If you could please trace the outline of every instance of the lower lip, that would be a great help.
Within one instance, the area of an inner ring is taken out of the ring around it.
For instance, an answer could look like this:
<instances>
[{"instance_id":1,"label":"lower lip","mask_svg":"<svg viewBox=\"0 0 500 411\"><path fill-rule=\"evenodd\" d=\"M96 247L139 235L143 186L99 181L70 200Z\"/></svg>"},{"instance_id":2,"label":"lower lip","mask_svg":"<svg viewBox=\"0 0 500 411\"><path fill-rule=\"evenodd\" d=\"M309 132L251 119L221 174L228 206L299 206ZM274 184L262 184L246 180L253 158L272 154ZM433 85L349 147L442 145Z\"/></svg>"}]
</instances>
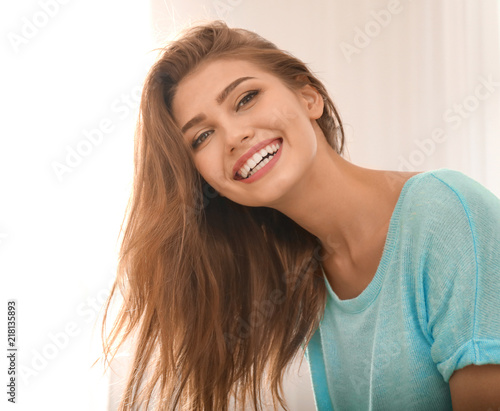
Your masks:
<instances>
[{"instance_id":1,"label":"lower lip","mask_svg":"<svg viewBox=\"0 0 500 411\"><path fill-rule=\"evenodd\" d=\"M273 167L279 158L281 154L283 142L281 141L280 147L279 148L270 161L263 167L249 177L244 179L238 180L236 180L247 184L252 183L261 178L269 172Z\"/></svg>"}]
</instances>

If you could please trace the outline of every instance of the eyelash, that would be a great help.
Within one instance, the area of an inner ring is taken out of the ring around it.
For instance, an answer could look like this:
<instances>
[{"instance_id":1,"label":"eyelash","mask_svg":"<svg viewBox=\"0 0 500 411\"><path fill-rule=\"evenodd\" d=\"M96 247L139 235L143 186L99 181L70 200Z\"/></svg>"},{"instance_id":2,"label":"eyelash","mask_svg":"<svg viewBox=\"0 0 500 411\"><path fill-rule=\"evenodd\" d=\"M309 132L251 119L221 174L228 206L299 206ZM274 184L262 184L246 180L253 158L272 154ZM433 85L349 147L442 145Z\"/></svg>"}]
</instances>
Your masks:
<instances>
[{"instance_id":1,"label":"eyelash","mask_svg":"<svg viewBox=\"0 0 500 411\"><path fill-rule=\"evenodd\" d=\"M207 135L207 136L213 132L213 130L209 130L202 133L196 138L194 140L192 144L192 147L195 148L200 144L201 144L202 141L199 140L203 137L201 136Z\"/></svg>"},{"instance_id":2,"label":"eyelash","mask_svg":"<svg viewBox=\"0 0 500 411\"><path fill-rule=\"evenodd\" d=\"M239 108L247 104L257 95L258 95L261 90L259 89L248 92L238 103L236 109L237 112ZM242 102L246 102L242 105L241 104Z\"/></svg>"},{"instance_id":3,"label":"eyelash","mask_svg":"<svg viewBox=\"0 0 500 411\"><path fill-rule=\"evenodd\" d=\"M238 102L235 111L237 112L240 108L244 106L253 100L255 96L259 94L261 90L257 89L249 92ZM207 136L214 132L212 131L214 130L209 130L202 133L196 138L194 140L191 147L196 148L205 139L201 140L203 136Z\"/></svg>"}]
</instances>

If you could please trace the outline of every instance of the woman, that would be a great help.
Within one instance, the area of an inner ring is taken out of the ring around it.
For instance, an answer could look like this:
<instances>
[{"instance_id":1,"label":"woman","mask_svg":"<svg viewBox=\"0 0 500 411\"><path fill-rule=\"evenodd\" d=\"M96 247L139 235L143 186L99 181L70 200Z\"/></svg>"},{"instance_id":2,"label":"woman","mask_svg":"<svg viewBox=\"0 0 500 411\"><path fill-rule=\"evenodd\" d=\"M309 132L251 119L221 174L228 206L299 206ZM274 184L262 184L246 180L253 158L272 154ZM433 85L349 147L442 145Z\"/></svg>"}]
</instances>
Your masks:
<instances>
[{"instance_id":1,"label":"woman","mask_svg":"<svg viewBox=\"0 0 500 411\"><path fill-rule=\"evenodd\" d=\"M233 398L239 410L249 403L256 409L263 406L263 396L270 392L274 403L286 406L281 394L282 376L288 364L306 347L317 409L444 409L491 405L499 401L500 371L500 278L500 200L478 183L456 171L444 169L418 173L372 170L357 166L343 159L344 137L341 120L323 84L300 61L252 32L214 22L192 28L164 49L145 81L137 130L134 185L121 250L118 277L113 292L119 288L124 296L122 309L105 348L109 357L116 341L134 336L135 354L121 409L133 409L151 403L159 409L225 410Z\"/></svg>"}]
</instances>

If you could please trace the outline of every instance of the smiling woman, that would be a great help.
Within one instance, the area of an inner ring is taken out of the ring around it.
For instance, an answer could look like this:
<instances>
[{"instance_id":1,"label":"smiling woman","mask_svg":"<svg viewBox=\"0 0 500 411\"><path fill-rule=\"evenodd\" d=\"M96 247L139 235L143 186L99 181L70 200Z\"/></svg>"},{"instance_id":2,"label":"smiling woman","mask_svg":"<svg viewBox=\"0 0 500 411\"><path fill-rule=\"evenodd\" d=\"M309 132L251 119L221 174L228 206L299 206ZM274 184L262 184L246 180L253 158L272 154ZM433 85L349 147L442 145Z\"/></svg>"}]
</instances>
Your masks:
<instances>
[{"instance_id":1,"label":"smiling woman","mask_svg":"<svg viewBox=\"0 0 500 411\"><path fill-rule=\"evenodd\" d=\"M134 188L123 238L117 281L113 291L121 290L125 303L106 344L106 355L111 356L115 344L133 334L139 343L121 409L133 409L141 403L153 401L159 409L174 409L182 404L187 409L225 410L234 397L242 407L249 395L257 408L261 405L262 387L269 387L274 399L284 404L279 392L284 369L317 327L326 296L324 282L314 255L321 247L317 238L284 214L268 206L285 200L286 190L312 163L318 138L332 150L342 154L344 138L341 121L325 88L303 63L252 32L240 29L230 29L222 22L194 27L164 49L145 82L137 131ZM277 153L265 166L257 171L255 162L265 156L263 150Z\"/></svg>"},{"instance_id":2,"label":"smiling woman","mask_svg":"<svg viewBox=\"0 0 500 411\"><path fill-rule=\"evenodd\" d=\"M173 116L183 133L183 137L192 145L195 166L208 183L219 193L236 203L248 206L264 206L278 208L283 201L288 202L284 195L292 190L292 185L311 168L319 145L323 151L328 144L315 121L323 115L324 101L320 93L309 84L295 86L295 90L287 86L275 75L260 68L257 64L232 57L218 59L202 65L180 81L172 105ZM280 112L286 114L286 121L277 119ZM263 182L273 179L271 185Z\"/></svg>"},{"instance_id":3,"label":"smiling woman","mask_svg":"<svg viewBox=\"0 0 500 411\"><path fill-rule=\"evenodd\" d=\"M125 301L105 346L108 359L121 342L132 336L137 341L134 359L121 407L122 411L154 404L157 409L226 410L233 399L241 410L250 402L254 409L262 409L266 395L286 409L282 391L283 374L296 355L308 357L317 409L444 409L472 403L460 387L470 383L470 374L494 384L500 381L500 315L496 307L500 293L500 200L478 183L456 171L444 169L420 173L371 170L352 164L343 158L344 136L341 120L325 88L304 63L249 30L228 28L223 22L214 22L191 28L164 49L146 79L137 129L134 187L121 249L118 276L112 292L122 292ZM484 386L476 390L493 405L499 395ZM471 365L491 364L487 371L467 371Z\"/></svg>"}]
</instances>

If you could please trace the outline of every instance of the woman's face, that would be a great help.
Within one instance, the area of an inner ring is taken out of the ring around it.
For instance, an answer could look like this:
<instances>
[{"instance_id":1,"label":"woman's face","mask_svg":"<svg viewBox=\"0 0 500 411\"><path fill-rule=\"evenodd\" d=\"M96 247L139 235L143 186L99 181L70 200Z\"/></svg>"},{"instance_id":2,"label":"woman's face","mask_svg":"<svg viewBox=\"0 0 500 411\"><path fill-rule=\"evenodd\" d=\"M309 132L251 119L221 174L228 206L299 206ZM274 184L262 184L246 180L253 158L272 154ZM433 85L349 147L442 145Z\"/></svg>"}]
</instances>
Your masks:
<instances>
[{"instance_id":1,"label":"woman's face","mask_svg":"<svg viewBox=\"0 0 500 411\"><path fill-rule=\"evenodd\" d=\"M179 84L172 103L174 118L192 148L194 162L202 177L220 194L237 203L248 206L276 206L287 199L287 195L307 171L315 157L319 138L325 138L315 120L321 116L323 109L323 101L317 90L308 85L297 91L292 91L277 77L261 69L253 63L241 60L220 59L204 64L184 78Z\"/></svg>"}]
</instances>

